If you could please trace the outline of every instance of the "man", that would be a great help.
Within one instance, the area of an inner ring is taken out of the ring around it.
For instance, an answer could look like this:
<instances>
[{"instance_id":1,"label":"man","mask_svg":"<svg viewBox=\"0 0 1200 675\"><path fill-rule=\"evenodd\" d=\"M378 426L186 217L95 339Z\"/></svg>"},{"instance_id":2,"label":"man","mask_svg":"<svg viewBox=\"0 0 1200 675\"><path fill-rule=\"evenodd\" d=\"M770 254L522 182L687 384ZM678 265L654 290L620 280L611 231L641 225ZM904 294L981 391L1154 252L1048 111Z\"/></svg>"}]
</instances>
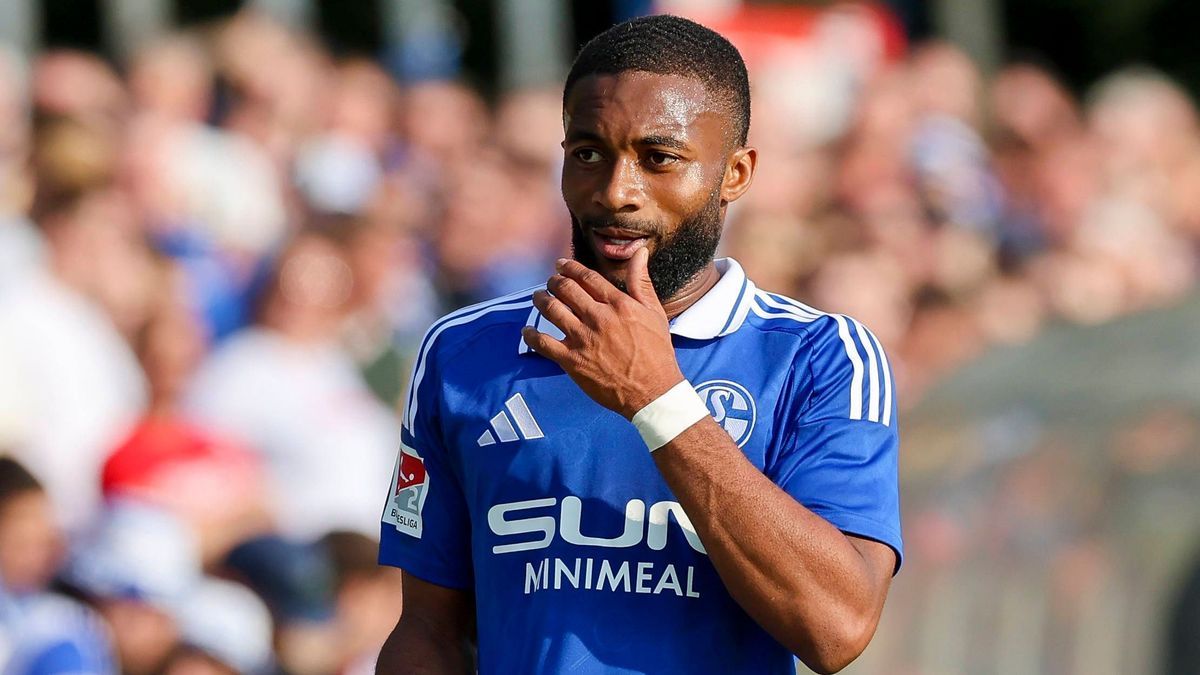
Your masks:
<instances>
[{"instance_id":1,"label":"man","mask_svg":"<svg viewBox=\"0 0 1200 675\"><path fill-rule=\"evenodd\" d=\"M309 542L333 530L370 528L378 512L378 503L363 486L385 481L396 432L394 414L374 398L353 363L337 342L352 290L352 278L342 245L323 231L308 229L296 233L276 259L264 291L256 325L230 338L199 368L181 402L184 413L217 433L246 440L260 455L266 470L270 516L283 535Z\"/></svg>"},{"instance_id":2,"label":"man","mask_svg":"<svg viewBox=\"0 0 1200 675\"><path fill-rule=\"evenodd\" d=\"M44 243L44 258L0 289L0 439L45 488L56 509L59 522L71 532L85 529L100 505L97 477L106 452L118 442L146 406L146 380L125 338L141 320L149 296L144 275L149 258L133 215L116 185L115 143L104 131L77 120L49 118L38 124L30 161L36 185L30 212Z\"/></svg>"},{"instance_id":3,"label":"man","mask_svg":"<svg viewBox=\"0 0 1200 675\"><path fill-rule=\"evenodd\" d=\"M50 590L51 583L61 564L65 538L59 527L52 502L41 483L20 463L0 452L0 671L6 675L34 675L42 673L90 673L104 675L118 672L109 642L109 634L100 616L85 606Z\"/></svg>"},{"instance_id":4,"label":"man","mask_svg":"<svg viewBox=\"0 0 1200 675\"><path fill-rule=\"evenodd\" d=\"M563 260L543 290L515 294L451 314L430 328L416 363L394 483L383 517L381 561L404 568L404 613L379 658L378 673L459 672L470 669L474 633L480 673L793 673L793 653L818 672L835 672L857 657L872 636L900 556L895 408L887 361L877 340L853 319L823 314L794 301L757 290L734 260L713 260L726 208L749 189L758 154L747 146L749 95L745 67L734 47L712 31L678 17L658 16L617 25L583 47L565 83L563 196L572 215L575 260Z\"/></svg>"}]
</instances>

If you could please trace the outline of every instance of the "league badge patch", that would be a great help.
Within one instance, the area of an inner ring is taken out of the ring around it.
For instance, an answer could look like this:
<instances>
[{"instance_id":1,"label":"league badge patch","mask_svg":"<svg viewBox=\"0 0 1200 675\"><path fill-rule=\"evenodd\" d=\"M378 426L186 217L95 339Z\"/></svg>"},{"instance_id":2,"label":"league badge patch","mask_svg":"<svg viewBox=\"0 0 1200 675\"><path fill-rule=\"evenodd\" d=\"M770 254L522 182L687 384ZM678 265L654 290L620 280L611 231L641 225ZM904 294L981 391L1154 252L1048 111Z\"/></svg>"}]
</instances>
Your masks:
<instances>
[{"instance_id":1,"label":"league badge patch","mask_svg":"<svg viewBox=\"0 0 1200 675\"><path fill-rule=\"evenodd\" d=\"M423 526L421 513L428 489L428 479L423 459L418 456L415 450L402 444L394 474L394 488L384 516L384 521L390 523L400 532L419 538L422 534Z\"/></svg>"}]
</instances>

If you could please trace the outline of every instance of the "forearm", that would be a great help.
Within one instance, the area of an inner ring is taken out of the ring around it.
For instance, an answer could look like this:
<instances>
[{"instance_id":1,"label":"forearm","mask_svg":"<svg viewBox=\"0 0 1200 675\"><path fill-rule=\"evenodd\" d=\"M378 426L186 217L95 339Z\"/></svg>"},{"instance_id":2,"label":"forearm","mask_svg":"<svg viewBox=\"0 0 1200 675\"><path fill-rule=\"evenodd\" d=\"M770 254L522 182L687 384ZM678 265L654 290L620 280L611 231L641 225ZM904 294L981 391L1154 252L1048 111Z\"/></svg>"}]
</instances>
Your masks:
<instances>
[{"instance_id":1,"label":"forearm","mask_svg":"<svg viewBox=\"0 0 1200 675\"><path fill-rule=\"evenodd\" d=\"M707 417L654 453L657 466L694 525L714 565L733 598L768 632L817 671L838 670L862 652L877 624L886 588L880 588L871 567L848 537L780 489L747 460L721 427Z\"/></svg>"},{"instance_id":2,"label":"forearm","mask_svg":"<svg viewBox=\"0 0 1200 675\"><path fill-rule=\"evenodd\" d=\"M457 675L474 672L467 645L451 635L420 619L405 613L381 648L375 671L377 675L411 674L416 675Z\"/></svg>"}]
</instances>

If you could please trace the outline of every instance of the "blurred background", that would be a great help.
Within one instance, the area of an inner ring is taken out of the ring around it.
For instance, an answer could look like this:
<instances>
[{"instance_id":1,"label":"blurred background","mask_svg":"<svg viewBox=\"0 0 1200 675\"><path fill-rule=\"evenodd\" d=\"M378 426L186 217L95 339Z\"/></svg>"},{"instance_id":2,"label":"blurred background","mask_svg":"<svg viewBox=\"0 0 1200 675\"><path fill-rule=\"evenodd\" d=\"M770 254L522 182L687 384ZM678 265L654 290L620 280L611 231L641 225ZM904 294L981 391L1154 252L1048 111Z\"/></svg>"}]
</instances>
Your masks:
<instances>
[{"instance_id":1,"label":"blurred background","mask_svg":"<svg viewBox=\"0 0 1200 675\"><path fill-rule=\"evenodd\" d=\"M904 438L901 463L907 558L872 646L848 672L901 674L1200 673L1200 128L1192 95L1200 85L1200 43L1179 29L1200 20L1200 5L1184 0L897 0L885 3L689 0L0 0L0 511L0 673L366 673L401 607L398 573L374 565L379 514L396 450L397 415L416 341L435 317L454 308L543 281L570 241L560 194L561 80L578 45L616 21L653 11L685 14L721 31L744 51L754 90L751 142L761 150L756 186L730 210L722 253L737 257L760 286L863 319L887 346L897 380Z\"/></svg>"}]
</instances>

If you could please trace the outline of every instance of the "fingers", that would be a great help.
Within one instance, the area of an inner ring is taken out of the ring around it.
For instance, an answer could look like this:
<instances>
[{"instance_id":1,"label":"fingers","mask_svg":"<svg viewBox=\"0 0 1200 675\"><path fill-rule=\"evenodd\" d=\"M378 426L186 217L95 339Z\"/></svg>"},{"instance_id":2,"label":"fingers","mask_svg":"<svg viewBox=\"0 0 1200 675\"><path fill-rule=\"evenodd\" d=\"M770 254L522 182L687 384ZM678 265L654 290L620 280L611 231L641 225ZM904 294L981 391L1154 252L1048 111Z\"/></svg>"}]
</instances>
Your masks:
<instances>
[{"instance_id":1,"label":"fingers","mask_svg":"<svg viewBox=\"0 0 1200 675\"><path fill-rule=\"evenodd\" d=\"M566 335L578 335L582 325L580 319L569 305L547 291L539 290L534 293L532 299L534 305L543 316L562 331ZM576 287L575 292L586 297L586 293Z\"/></svg>"},{"instance_id":2,"label":"fingers","mask_svg":"<svg viewBox=\"0 0 1200 675\"><path fill-rule=\"evenodd\" d=\"M570 350L561 342L548 335L539 332L529 325L521 330L522 337L526 345L536 353L552 360L562 366L570 355Z\"/></svg>"},{"instance_id":3,"label":"fingers","mask_svg":"<svg viewBox=\"0 0 1200 675\"><path fill-rule=\"evenodd\" d=\"M560 274L554 274L547 280L547 290L557 299L561 301L577 316L586 321L588 315L600 308L600 304L576 281Z\"/></svg>"},{"instance_id":4,"label":"fingers","mask_svg":"<svg viewBox=\"0 0 1200 675\"><path fill-rule=\"evenodd\" d=\"M573 280L596 301L612 304L625 295L600 274L575 260L565 259L560 259L556 266L558 274Z\"/></svg>"},{"instance_id":5,"label":"fingers","mask_svg":"<svg viewBox=\"0 0 1200 675\"><path fill-rule=\"evenodd\" d=\"M635 252L630 264L627 285L630 297L643 305L656 308L661 306L649 274L648 265L649 251L643 246Z\"/></svg>"}]
</instances>

